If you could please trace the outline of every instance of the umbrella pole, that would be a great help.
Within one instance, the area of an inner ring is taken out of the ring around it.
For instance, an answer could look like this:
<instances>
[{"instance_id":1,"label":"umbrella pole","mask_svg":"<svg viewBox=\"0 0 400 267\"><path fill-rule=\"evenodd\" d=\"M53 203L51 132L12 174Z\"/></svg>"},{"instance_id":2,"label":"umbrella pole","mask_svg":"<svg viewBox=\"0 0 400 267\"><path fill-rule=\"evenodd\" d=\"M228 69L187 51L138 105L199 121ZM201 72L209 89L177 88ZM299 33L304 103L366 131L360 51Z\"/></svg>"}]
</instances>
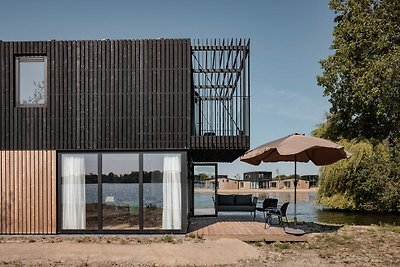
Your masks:
<instances>
[{"instance_id":1,"label":"umbrella pole","mask_svg":"<svg viewBox=\"0 0 400 267\"><path fill-rule=\"evenodd\" d=\"M296 209L297 201L296 197L297 193L297 159L295 154L295 168L294 173L295 177L294 184L294 228L298 227L297 226L297 211Z\"/></svg>"}]
</instances>

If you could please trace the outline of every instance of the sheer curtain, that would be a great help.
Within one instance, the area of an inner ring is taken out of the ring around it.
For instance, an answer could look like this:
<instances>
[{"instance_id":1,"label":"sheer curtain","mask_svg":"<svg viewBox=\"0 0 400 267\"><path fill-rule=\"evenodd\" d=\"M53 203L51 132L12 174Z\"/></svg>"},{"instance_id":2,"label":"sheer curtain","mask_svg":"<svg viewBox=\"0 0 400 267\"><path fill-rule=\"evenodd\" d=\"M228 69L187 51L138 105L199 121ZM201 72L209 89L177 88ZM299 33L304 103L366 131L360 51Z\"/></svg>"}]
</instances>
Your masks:
<instances>
[{"instance_id":1,"label":"sheer curtain","mask_svg":"<svg viewBox=\"0 0 400 267\"><path fill-rule=\"evenodd\" d=\"M85 185L85 160L84 156L75 156L63 155L62 160L62 224L63 229L86 229L86 208Z\"/></svg>"},{"instance_id":2,"label":"sheer curtain","mask_svg":"<svg viewBox=\"0 0 400 267\"><path fill-rule=\"evenodd\" d=\"M164 155L163 170L163 204L162 227L164 229L181 229L181 222L182 216L181 211L181 162L180 155Z\"/></svg>"}]
</instances>

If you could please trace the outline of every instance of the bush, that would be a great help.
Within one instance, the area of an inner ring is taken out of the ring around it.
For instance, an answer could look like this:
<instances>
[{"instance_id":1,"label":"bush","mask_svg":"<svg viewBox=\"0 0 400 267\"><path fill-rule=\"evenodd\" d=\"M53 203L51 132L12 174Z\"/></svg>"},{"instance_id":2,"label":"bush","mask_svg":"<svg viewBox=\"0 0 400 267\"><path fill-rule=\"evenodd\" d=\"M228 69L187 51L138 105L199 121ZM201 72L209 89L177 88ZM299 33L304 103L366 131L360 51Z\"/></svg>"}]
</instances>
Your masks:
<instances>
[{"instance_id":1,"label":"bush","mask_svg":"<svg viewBox=\"0 0 400 267\"><path fill-rule=\"evenodd\" d=\"M334 164L321 168L317 201L321 204L328 208L337 209L343 209L359 211L396 212L400 211L400 159L398 147L394 145L390 145L386 142L375 143L367 140L350 142L345 140L338 142L344 146L346 150L353 154L351 158L347 160L342 160Z\"/></svg>"}]
</instances>

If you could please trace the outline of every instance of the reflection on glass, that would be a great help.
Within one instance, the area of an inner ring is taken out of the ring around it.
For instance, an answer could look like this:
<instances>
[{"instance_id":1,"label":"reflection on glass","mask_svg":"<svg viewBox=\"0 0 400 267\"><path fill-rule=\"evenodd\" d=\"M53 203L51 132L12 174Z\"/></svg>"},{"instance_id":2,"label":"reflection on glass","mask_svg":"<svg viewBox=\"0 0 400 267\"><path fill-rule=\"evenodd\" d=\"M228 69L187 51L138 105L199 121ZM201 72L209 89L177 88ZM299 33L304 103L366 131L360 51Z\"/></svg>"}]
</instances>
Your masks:
<instances>
[{"instance_id":1,"label":"reflection on glass","mask_svg":"<svg viewBox=\"0 0 400 267\"><path fill-rule=\"evenodd\" d=\"M139 229L139 163L137 154L128 153L118 154L107 154L102 155L102 193L103 215L103 229Z\"/></svg>"},{"instance_id":2,"label":"reflection on glass","mask_svg":"<svg viewBox=\"0 0 400 267\"><path fill-rule=\"evenodd\" d=\"M143 182L144 222L144 229L181 229L182 213L181 204L181 159L180 154L144 154L143 163Z\"/></svg>"},{"instance_id":3,"label":"reflection on glass","mask_svg":"<svg viewBox=\"0 0 400 267\"><path fill-rule=\"evenodd\" d=\"M28 105L31 104L45 104L45 59L42 57L20 57L19 60L19 103Z\"/></svg>"},{"instance_id":4,"label":"reflection on glass","mask_svg":"<svg viewBox=\"0 0 400 267\"><path fill-rule=\"evenodd\" d=\"M63 154L62 157L61 183L62 219L62 229L98 229L98 189L97 158L97 154Z\"/></svg>"},{"instance_id":5,"label":"reflection on glass","mask_svg":"<svg viewBox=\"0 0 400 267\"><path fill-rule=\"evenodd\" d=\"M205 166L194 166L194 215L198 216L203 215L215 215L215 210L213 198L215 199L215 183L216 171L215 166L209 166L203 165Z\"/></svg>"}]
</instances>

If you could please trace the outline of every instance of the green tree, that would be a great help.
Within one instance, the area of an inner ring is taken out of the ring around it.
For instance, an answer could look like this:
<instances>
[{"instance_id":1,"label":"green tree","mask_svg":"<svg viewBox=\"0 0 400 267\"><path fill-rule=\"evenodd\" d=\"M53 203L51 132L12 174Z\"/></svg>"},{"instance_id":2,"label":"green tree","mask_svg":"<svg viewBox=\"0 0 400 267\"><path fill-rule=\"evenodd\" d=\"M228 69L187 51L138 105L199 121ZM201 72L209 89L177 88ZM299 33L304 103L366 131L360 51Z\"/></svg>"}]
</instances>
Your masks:
<instances>
[{"instance_id":1,"label":"green tree","mask_svg":"<svg viewBox=\"0 0 400 267\"><path fill-rule=\"evenodd\" d=\"M363 211L396 212L400 210L400 180L399 173L400 154L394 155L391 150L391 147L385 142L381 142L374 144L366 140L355 142L341 141L340 144L353 155L350 159L340 161L334 164L323 167L319 179L318 202L326 207L336 209L345 209Z\"/></svg>"},{"instance_id":2,"label":"green tree","mask_svg":"<svg viewBox=\"0 0 400 267\"><path fill-rule=\"evenodd\" d=\"M320 62L324 73L317 77L318 84L324 88L324 96L328 97L332 106L328 115L326 123L321 126L316 135L333 139L373 138L381 140L391 137L400 137L400 127L400 1L396 0L330 0L329 7L336 12L336 25L333 32L335 38L331 46L335 53Z\"/></svg>"}]
</instances>

